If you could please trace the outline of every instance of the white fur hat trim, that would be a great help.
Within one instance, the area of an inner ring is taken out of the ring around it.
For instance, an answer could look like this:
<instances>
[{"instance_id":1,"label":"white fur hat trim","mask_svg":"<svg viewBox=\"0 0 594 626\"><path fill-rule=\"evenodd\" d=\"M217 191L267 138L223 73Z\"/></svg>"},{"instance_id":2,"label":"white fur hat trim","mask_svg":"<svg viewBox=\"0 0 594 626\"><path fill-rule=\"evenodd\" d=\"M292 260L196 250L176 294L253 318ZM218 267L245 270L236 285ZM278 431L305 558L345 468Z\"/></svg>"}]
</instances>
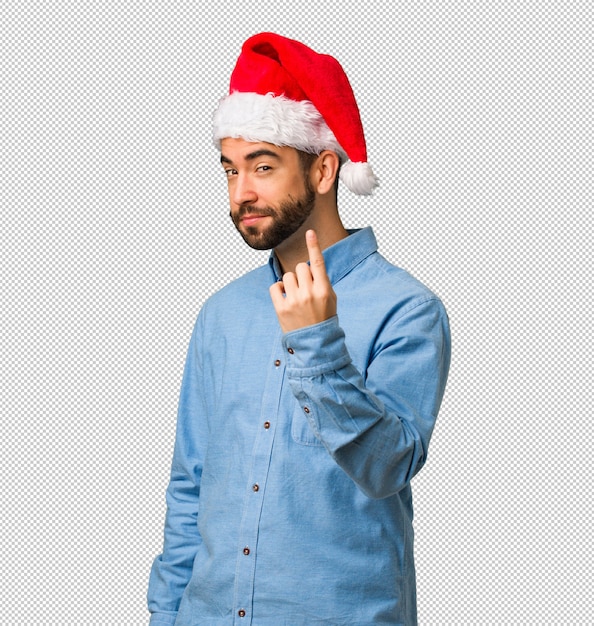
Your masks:
<instances>
[{"instance_id":1,"label":"white fur hat trim","mask_svg":"<svg viewBox=\"0 0 594 626\"><path fill-rule=\"evenodd\" d=\"M221 100L213 120L213 138L216 146L220 150L220 142L224 137L239 138L256 142L261 141L280 146L289 146L305 152L318 154L326 149L334 150L346 161L346 154L318 111L310 101L295 101L283 96L265 95L249 92L235 92Z\"/></svg>"}]
</instances>

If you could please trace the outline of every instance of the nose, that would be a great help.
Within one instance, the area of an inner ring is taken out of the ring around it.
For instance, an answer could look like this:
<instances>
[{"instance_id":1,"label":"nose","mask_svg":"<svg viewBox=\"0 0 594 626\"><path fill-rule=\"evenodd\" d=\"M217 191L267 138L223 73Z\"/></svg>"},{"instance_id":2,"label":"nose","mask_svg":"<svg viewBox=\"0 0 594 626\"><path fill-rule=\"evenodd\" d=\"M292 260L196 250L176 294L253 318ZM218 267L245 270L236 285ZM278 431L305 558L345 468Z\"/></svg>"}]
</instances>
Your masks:
<instances>
[{"instance_id":1,"label":"nose","mask_svg":"<svg viewBox=\"0 0 594 626\"><path fill-rule=\"evenodd\" d=\"M231 200L234 204L239 205L250 204L256 201L257 195L251 183L249 176L240 173L234 178L229 190Z\"/></svg>"}]
</instances>

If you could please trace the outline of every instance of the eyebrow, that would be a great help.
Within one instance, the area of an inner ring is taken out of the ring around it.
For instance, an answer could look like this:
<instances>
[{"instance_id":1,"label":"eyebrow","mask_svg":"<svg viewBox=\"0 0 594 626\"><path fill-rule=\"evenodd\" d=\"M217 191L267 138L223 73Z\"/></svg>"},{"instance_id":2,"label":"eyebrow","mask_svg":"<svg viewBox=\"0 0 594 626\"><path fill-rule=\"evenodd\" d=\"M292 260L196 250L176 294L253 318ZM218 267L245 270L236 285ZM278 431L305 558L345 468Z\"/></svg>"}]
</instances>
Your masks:
<instances>
[{"instance_id":1,"label":"eyebrow","mask_svg":"<svg viewBox=\"0 0 594 626\"><path fill-rule=\"evenodd\" d=\"M278 160L281 158L278 154L271 150L265 149L259 149L247 154L244 158L247 162L261 157L266 156L274 158ZM222 154L221 155L220 160L222 164L232 164L232 160Z\"/></svg>"}]
</instances>

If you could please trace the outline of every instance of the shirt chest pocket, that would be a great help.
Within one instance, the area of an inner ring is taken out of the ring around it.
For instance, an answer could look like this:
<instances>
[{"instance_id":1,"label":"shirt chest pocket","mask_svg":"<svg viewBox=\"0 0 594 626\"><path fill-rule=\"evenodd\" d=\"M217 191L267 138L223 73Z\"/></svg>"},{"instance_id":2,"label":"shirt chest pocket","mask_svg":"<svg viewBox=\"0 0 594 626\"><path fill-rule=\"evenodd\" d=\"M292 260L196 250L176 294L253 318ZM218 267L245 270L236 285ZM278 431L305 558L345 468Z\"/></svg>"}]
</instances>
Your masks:
<instances>
[{"instance_id":1,"label":"shirt chest pocket","mask_svg":"<svg viewBox=\"0 0 594 626\"><path fill-rule=\"evenodd\" d=\"M322 443L315 433L307 418L304 408L299 405L299 403L295 402L295 407L292 414L291 433L293 440L297 443L308 446L323 447Z\"/></svg>"}]
</instances>

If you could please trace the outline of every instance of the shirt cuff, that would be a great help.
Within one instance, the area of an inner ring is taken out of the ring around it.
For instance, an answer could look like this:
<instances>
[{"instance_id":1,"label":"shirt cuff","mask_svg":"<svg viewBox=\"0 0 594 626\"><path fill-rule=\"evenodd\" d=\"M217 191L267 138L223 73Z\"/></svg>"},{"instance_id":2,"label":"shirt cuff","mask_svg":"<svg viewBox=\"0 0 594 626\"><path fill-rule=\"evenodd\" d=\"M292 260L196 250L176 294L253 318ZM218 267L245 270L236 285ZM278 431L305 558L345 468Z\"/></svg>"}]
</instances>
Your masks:
<instances>
[{"instance_id":1,"label":"shirt cuff","mask_svg":"<svg viewBox=\"0 0 594 626\"><path fill-rule=\"evenodd\" d=\"M345 335L338 322L338 318L336 315L322 322L286 333L282 338L283 346L287 353L287 374L300 377L315 376L328 372L337 370L351 363L351 359L344 341Z\"/></svg>"}]
</instances>

